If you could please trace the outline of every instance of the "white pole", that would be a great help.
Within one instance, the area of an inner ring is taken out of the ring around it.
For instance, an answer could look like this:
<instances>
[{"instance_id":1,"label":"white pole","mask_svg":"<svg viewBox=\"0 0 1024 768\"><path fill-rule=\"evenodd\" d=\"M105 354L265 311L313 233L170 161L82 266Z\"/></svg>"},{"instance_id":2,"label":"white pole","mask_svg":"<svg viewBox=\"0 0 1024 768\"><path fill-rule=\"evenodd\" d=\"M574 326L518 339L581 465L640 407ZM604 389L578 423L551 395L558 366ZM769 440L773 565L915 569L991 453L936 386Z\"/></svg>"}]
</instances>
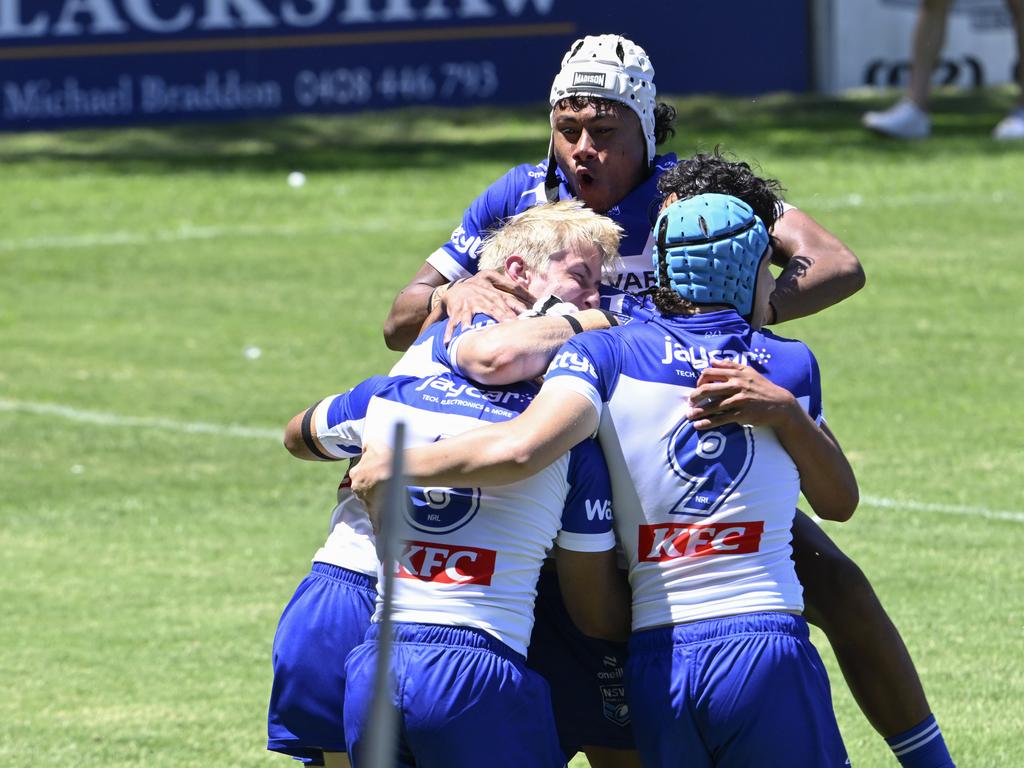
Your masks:
<instances>
[{"instance_id":1,"label":"white pole","mask_svg":"<svg viewBox=\"0 0 1024 768\"><path fill-rule=\"evenodd\" d=\"M391 477L383 493L379 531L377 535L377 546L382 565L381 587L382 599L374 687L374 698L368 727L367 760L357 768L394 768L397 756L398 714L394 704L395 684L391 670L393 638L392 603L394 576L400 542L396 530L401 519L403 506L409 504L403 474L403 453L405 438L405 424L399 421L395 426L393 441L393 455Z\"/></svg>"}]
</instances>

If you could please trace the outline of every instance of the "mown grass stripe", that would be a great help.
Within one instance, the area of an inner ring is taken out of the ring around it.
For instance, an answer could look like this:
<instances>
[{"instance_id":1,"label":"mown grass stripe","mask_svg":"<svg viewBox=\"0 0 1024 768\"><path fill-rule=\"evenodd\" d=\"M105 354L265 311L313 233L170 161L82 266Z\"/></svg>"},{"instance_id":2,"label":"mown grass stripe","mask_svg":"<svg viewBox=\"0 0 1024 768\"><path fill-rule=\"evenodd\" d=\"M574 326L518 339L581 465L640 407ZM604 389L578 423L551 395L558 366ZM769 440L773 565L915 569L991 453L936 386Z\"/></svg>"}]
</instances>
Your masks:
<instances>
[{"instance_id":1,"label":"mown grass stripe","mask_svg":"<svg viewBox=\"0 0 1024 768\"><path fill-rule=\"evenodd\" d=\"M181 421L163 418L126 416L113 413L78 409L68 405L6 399L0 399L0 411L53 416L75 421L103 426L156 429L194 434L209 434L236 437L251 437L281 440L283 430L239 425ZM991 509L984 507L946 504L863 495L860 500L861 505L878 508L890 508L979 517L1017 522L1024 522L1024 512Z\"/></svg>"}]
</instances>

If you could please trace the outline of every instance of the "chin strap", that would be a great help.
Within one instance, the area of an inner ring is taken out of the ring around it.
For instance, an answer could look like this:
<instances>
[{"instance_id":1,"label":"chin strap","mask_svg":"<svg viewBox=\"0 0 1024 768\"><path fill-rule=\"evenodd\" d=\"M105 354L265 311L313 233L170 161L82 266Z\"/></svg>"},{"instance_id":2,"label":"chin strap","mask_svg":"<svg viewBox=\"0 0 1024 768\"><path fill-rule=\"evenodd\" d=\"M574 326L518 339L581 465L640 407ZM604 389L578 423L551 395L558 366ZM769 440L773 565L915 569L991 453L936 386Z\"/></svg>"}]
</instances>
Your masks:
<instances>
[{"instance_id":1,"label":"chin strap","mask_svg":"<svg viewBox=\"0 0 1024 768\"><path fill-rule=\"evenodd\" d=\"M560 182L557 175L557 164L554 153L553 146L549 151L547 174L545 178L545 194L548 202L553 203L559 201L559 192Z\"/></svg>"}]
</instances>

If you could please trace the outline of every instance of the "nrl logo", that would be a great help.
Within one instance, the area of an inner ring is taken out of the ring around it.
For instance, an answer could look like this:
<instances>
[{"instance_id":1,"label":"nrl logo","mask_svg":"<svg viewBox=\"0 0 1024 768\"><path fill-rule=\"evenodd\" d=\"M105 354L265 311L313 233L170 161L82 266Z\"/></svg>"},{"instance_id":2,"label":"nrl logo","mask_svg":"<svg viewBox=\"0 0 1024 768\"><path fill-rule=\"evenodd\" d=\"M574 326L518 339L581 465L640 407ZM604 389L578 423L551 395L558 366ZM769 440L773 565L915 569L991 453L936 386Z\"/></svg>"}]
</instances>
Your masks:
<instances>
[{"instance_id":1,"label":"nrl logo","mask_svg":"<svg viewBox=\"0 0 1024 768\"><path fill-rule=\"evenodd\" d=\"M572 86L590 86L600 88L605 88L605 74L598 72L575 72Z\"/></svg>"}]
</instances>

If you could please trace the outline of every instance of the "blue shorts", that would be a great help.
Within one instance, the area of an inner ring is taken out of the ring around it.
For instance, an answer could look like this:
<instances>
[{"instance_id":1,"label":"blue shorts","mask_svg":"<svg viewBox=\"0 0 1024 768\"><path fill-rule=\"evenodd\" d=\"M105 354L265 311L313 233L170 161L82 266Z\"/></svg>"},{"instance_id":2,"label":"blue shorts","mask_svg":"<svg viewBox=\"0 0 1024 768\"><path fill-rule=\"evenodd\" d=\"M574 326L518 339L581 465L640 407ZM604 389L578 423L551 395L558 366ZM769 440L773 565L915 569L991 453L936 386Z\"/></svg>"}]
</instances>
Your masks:
<instances>
[{"instance_id":1,"label":"blue shorts","mask_svg":"<svg viewBox=\"0 0 1024 768\"><path fill-rule=\"evenodd\" d=\"M274 676L268 715L268 749L288 754L314 765L323 764L323 752L345 752L345 739L342 717L345 688L344 662L351 649L363 642L373 612L376 595L376 579L365 575L329 564L316 562L299 586L282 614L274 639L273 652Z\"/></svg>"},{"instance_id":2,"label":"blue shorts","mask_svg":"<svg viewBox=\"0 0 1024 768\"><path fill-rule=\"evenodd\" d=\"M624 668L627 652L626 643L615 643L588 637L581 633L572 621L562 600L557 574L554 570L545 569L540 575L535 611L535 622L528 653L527 665L542 675L549 683L559 740L568 759L585 746L599 746L618 749L635 749L625 688Z\"/></svg>"},{"instance_id":3,"label":"blue shorts","mask_svg":"<svg viewBox=\"0 0 1024 768\"><path fill-rule=\"evenodd\" d=\"M397 764L405 768L563 768L565 764L554 726L548 687L541 677L526 667L524 658L484 631L472 628L410 623L396 623L393 656L399 725ZM379 625L371 626L366 643L353 650L346 664L348 683L344 720L349 752L354 765L358 765L368 740L368 720L372 705Z\"/></svg>"},{"instance_id":4,"label":"blue shorts","mask_svg":"<svg viewBox=\"0 0 1024 768\"><path fill-rule=\"evenodd\" d=\"M755 765L759 768L789 768L793 766L842 767L848 758L833 714L827 673L809 638L804 618L786 613L768 612L721 618L638 632L632 636L626 669L637 744L645 767L678 766L684 759L687 768L737 768Z\"/></svg>"}]
</instances>

